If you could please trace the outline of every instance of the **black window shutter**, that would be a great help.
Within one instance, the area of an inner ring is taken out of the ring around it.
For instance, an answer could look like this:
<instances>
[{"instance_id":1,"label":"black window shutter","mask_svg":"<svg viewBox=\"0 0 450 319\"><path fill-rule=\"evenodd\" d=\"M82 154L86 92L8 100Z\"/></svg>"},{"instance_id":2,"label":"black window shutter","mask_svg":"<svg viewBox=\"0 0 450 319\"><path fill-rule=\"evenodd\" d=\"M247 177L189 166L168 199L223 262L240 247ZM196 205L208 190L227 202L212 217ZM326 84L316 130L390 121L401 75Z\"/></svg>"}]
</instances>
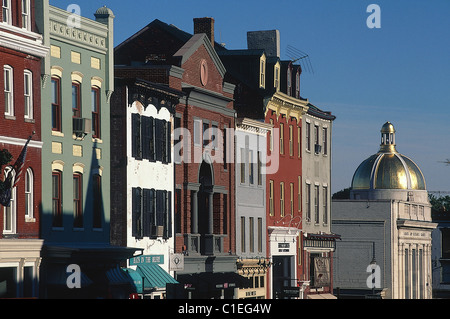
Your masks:
<instances>
[{"instance_id":1,"label":"black window shutter","mask_svg":"<svg viewBox=\"0 0 450 319\"><path fill-rule=\"evenodd\" d=\"M172 159L171 158L172 142L171 144L172 132L172 123L170 122L166 122L167 124L166 137L166 141L165 143L166 147L166 151L167 157L166 155L167 163L171 163Z\"/></svg>"},{"instance_id":2,"label":"black window shutter","mask_svg":"<svg viewBox=\"0 0 450 319\"><path fill-rule=\"evenodd\" d=\"M157 190L156 193L156 225L159 226L164 226L164 220L165 206L164 199L165 199L164 195L164 191L160 190Z\"/></svg>"},{"instance_id":3,"label":"black window shutter","mask_svg":"<svg viewBox=\"0 0 450 319\"><path fill-rule=\"evenodd\" d=\"M151 227L152 225L151 212L153 208L152 205L153 200L152 199L152 194L151 190L147 189L143 189L143 221L144 225L143 230L143 236L146 237L150 237L151 235Z\"/></svg>"},{"instance_id":4,"label":"black window shutter","mask_svg":"<svg viewBox=\"0 0 450 319\"><path fill-rule=\"evenodd\" d=\"M141 189L139 188L133 188L132 191L132 236L136 238L141 238L142 236L142 217L141 210L142 212L141 205Z\"/></svg>"},{"instance_id":5,"label":"black window shutter","mask_svg":"<svg viewBox=\"0 0 450 319\"><path fill-rule=\"evenodd\" d=\"M150 117L149 120L149 159L150 161L154 161L156 160L155 155L155 121L153 117Z\"/></svg>"},{"instance_id":6,"label":"black window shutter","mask_svg":"<svg viewBox=\"0 0 450 319\"><path fill-rule=\"evenodd\" d=\"M156 160L162 162L163 158L163 147L162 149L163 143L162 145L163 139L163 121L161 120L155 119L155 144Z\"/></svg>"},{"instance_id":7,"label":"black window shutter","mask_svg":"<svg viewBox=\"0 0 450 319\"><path fill-rule=\"evenodd\" d=\"M142 158L145 159L149 159L150 143L149 133L150 127L149 118L147 117L142 117L141 120L141 127L142 147Z\"/></svg>"},{"instance_id":8,"label":"black window shutter","mask_svg":"<svg viewBox=\"0 0 450 319\"><path fill-rule=\"evenodd\" d=\"M133 113L132 116L132 156L137 159L142 159L141 142L141 119L139 114Z\"/></svg>"},{"instance_id":9,"label":"black window shutter","mask_svg":"<svg viewBox=\"0 0 450 319\"><path fill-rule=\"evenodd\" d=\"M164 234L165 238L171 238L173 234L172 233L172 192L168 191L166 193L165 191L166 197L166 214L165 219L166 223L165 225Z\"/></svg>"}]
</instances>

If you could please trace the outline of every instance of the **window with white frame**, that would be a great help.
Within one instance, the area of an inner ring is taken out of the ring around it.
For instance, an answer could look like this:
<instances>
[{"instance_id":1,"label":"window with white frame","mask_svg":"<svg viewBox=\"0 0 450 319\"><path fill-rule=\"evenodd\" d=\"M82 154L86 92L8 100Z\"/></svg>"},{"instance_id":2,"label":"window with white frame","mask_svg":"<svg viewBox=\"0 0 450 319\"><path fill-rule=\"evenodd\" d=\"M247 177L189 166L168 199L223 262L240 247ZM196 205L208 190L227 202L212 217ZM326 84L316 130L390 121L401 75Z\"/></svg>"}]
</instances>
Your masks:
<instances>
[{"instance_id":1,"label":"window with white frame","mask_svg":"<svg viewBox=\"0 0 450 319\"><path fill-rule=\"evenodd\" d=\"M16 210L16 187L14 187L11 192L11 196L10 203L9 207L4 207L4 212L3 221L4 219L3 228L3 233L6 234L15 234L16 232L16 215L17 217ZM9 178L11 175L13 182L15 179L15 172L13 168L8 166L5 170L5 179Z\"/></svg>"},{"instance_id":2,"label":"window with white frame","mask_svg":"<svg viewBox=\"0 0 450 319\"><path fill-rule=\"evenodd\" d=\"M280 87L280 67L279 63L276 63L274 69L274 88L277 90L275 91L279 91Z\"/></svg>"},{"instance_id":3,"label":"window with white frame","mask_svg":"<svg viewBox=\"0 0 450 319\"><path fill-rule=\"evenodd\" d=\"M24 117L27 119L33 119L33 76L31 71L25 69L24 74Z\"/></svg>"},{"instance_id":4,"label":"window with white frame","mask_svg":"<svg viewBox=\"0 0 450 319\"><path fill-rule=\"evenodd\" d=\"M2 3L2 12L3 22L9 24L13 23L12 22L11 5L11 0L3 0Z\"/></svg>"},{"instance_id":5,"label":"window with white frame","mask_svg":"<svg viewBox=\"0 0 450 319\"><path fill-rule=\"evenodd\" d=\"M14 116L13 89L13 70L11 66L5 64L4 69L4 85L5 107L5 115L7 115Z\"/></svg>"},{"instance_id":6,"label":"window with white frame","mask_svg":"<svg viewBox=\"0 0 450 319\"><path fill-rule=\"evenodd\" d=\"M30 0L22 0L22 28L29 30L31 29L31 15Z\"/></svg>"},{"instance_id":7,"label":"window with white frame","mask_svg":"<svg viewBox=\"0 0 450 319\"><path fill-rule=\"evenodd\" d=\"M33 172L31 168L28 168L25 175L25 218L30 219L34 218L34 200L33 196L34 190L34 181Z\"/></svg>"}]
</instances>

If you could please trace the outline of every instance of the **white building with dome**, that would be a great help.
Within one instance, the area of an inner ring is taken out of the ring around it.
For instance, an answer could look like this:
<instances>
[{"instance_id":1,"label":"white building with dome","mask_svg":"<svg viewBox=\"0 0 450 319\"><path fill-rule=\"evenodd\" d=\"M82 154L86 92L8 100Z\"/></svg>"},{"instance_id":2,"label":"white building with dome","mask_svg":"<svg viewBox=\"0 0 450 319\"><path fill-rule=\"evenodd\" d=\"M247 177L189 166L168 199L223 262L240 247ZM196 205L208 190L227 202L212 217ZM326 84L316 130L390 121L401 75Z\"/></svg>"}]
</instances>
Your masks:
<instances>
[{"instance_id":1,"label":"white building with dome","mask_svg":"<svg viewBox=\"0 0 450 319\"><path fill-rule=\"evenodd\" d=\"M362 162L357 169L353 177L349 200L332 200L332 232L341 235L341 240L336 243L333 277L335 293L340 298L359 298L372 297L391 299L432 299L431 258L431 232L437 225L431 221L431 206L429 202L425 179L419 167L409 158L399 153L396 148L395 136L396 132L392 123L386 122L381 129L381 145L379 151Z\"/></svg>"}]
</instances>

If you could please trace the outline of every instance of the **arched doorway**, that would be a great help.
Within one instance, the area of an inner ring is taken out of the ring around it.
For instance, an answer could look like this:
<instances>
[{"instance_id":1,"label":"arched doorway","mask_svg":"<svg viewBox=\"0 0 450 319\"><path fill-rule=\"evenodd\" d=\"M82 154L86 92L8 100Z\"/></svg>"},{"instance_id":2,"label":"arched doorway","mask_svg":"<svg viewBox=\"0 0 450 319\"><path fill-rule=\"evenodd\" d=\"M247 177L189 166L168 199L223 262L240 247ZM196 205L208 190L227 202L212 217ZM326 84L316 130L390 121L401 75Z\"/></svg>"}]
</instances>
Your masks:
<instances>
[{"instance_id":1,"label":"arched doorway","mask_svg":"<svg viewBox=\"0 0 450 319\"><path fill-rule=\"evenodd\" d=\"M204 235L213 233L212 225L213 211L213 176L212 165L207 163L206 161L203 161L200 167L199 172L199 184L200 184L198 196L198 228L199 234Z\"/></svg>"}]
</instances>

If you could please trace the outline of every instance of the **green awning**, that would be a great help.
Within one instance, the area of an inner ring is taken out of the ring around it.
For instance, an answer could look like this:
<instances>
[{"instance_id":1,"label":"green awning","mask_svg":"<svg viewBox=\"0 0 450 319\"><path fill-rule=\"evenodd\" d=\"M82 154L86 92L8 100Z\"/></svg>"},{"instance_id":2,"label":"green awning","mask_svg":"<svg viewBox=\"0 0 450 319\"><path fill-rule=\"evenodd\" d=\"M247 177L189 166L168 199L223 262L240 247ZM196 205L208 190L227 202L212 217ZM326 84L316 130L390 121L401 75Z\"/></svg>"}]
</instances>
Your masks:
<instances>
[{"instance_id":1,"label":"green awning","mask_svg":"<svg viewBox=\"0 0 450 319\"><path fill-rule=\"evenodd\" d=\"M131 277L136 287L137 292L141 293L147 290L151 290L157 288L166 288L166 284L178 284L178 282L168 273L157 264L151 264L147 265L138 265L136 270L128 269L126 270Z\"/></svg>"},{"instance_id":2,"label":"green awning","mask_svg":"<svg viewBox=\"0 0 450 319\"><path fill-rule=\"evenodd\" d=\"M135 287L136 287L136 293L143 293L143 279L141 275L136 271L132 269L127 268L125 270L131 278Z\"/></svg>"}]
</instances>

